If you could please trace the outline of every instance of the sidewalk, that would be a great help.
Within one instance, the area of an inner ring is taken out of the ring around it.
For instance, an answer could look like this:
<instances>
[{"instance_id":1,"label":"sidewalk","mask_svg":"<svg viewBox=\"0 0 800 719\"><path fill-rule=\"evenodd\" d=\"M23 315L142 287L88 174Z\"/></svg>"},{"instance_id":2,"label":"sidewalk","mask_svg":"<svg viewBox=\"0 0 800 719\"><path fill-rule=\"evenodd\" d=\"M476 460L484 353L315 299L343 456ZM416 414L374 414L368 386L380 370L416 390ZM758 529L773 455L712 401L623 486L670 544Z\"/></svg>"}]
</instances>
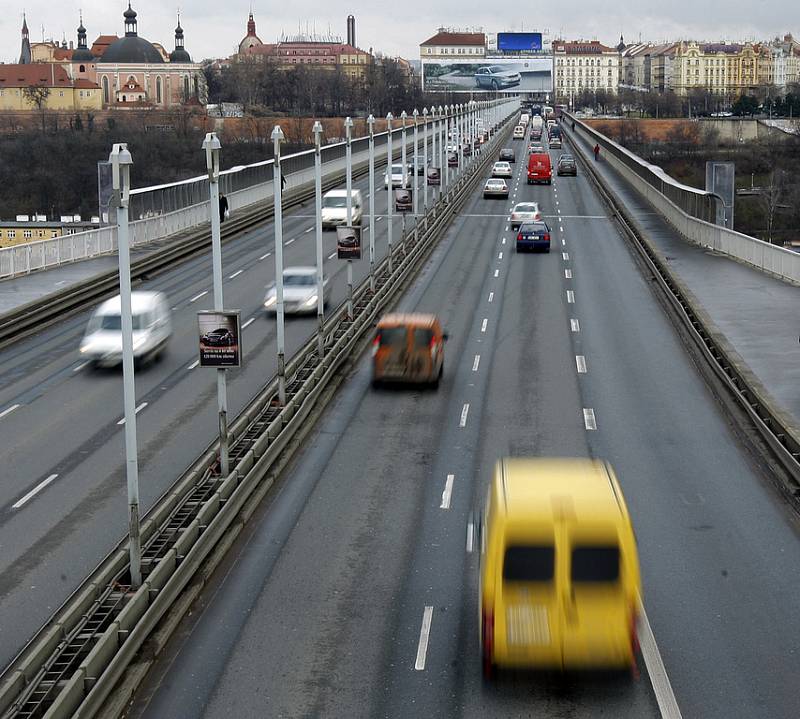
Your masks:
<instances>
[{"instance_id":1,"label":"sidewalk","mask_svg":"<svg viewBox=\"0 0 800 719\"><path fill-rule=\"evenodd\" d=\"M592 163L604 181L645 231L651 243L656 247L671 269L694 296L727 344L740 358L778 407L791 416L795 428L800 428L800 324L795 313L800 303L800 289L764 273L706 249L688 243L625 181L607 161L595 162L592 158L592 146L581 134L564 127L565 135L582 150L585 160Z\"/></svg>"}]
</instances>

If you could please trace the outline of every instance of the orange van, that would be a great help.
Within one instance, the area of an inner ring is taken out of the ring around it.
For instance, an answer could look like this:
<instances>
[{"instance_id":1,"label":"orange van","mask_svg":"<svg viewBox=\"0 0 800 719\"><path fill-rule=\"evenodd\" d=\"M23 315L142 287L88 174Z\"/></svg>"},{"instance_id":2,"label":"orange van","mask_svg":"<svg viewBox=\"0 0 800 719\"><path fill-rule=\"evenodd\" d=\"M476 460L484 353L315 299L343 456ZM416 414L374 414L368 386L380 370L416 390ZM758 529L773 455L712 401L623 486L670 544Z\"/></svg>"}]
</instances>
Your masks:
<instances>
[{"instance_id":1,"label":"orange van","mask_svg":"<svg viewBox=\"0 0 800 719\"><path fill-rule=\"evenodd\" d=\"M378 323L372 349L373 361L373 387L387 382L427 384L437 388L443 373L444 351L444 343L447 338L436 315L417 313L392 313L384 316Z\"/></svg>"},{"instance_id":2,"label":"orange van","mask_svg":"<svg viewBox=\"0 0 800 719\"><path fill-rule=\"evenodd\" d=\"M552 172L551 160L549 154L545 153L534 153L529 156L528 163L527 180L528 184L539 183L543 183L551 184Z\"/></svg>"}]
</instances>

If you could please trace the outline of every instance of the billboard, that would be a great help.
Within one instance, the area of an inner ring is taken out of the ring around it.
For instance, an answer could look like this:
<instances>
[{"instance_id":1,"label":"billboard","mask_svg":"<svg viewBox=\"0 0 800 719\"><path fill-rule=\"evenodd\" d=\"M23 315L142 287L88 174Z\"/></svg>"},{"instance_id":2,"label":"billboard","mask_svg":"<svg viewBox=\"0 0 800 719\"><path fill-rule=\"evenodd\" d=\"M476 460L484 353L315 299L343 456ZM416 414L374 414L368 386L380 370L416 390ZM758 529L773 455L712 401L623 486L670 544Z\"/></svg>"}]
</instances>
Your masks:
<instances>
[{"instance_id":1,"label":"billboard","mask_svg":"<svg viewBox=\"0 0 800 719\"><path fill-rule=\"evenodd\" d=\"M497 35L497 49L500 51L514 51L518 52L527 51L542 51L542 34L533 32L529 33L521 32L499 32Z\"/></svg>"},{"instance_id":2,"label":"billboard","mask_svg":"<svg viewBox=\"0 0 800 719\"><path fill-rule=\"evenodd\" d=\"M239 367L241 363L241 335L240 310L232 311L198 311L199 362L201 367Z\"/></svg>"},{"instance_id":3,"label":"billboard","mask_svg":"<svg viewBox=\"0 0 800 719\"><path fill-rule=\"evenodd\" d=\"M423 89L426 93L441 91L478 93L485 92L507 92L512 93L527 92L552 93L552 57L520 57L518 58L486 58L477 64L474 59L458 59L443 61L424 61L422 67Z\"/></svg>"},{"instance_id":4,"label":"billboard","mask_svg":"<svg viewBox=\"0 0 800 719\"><path fill-rule=\"evenodd\" d=\"M357 226L337 226L337 259L357 260L361 259L361 228Z\"/></svg>"}]
</instances>

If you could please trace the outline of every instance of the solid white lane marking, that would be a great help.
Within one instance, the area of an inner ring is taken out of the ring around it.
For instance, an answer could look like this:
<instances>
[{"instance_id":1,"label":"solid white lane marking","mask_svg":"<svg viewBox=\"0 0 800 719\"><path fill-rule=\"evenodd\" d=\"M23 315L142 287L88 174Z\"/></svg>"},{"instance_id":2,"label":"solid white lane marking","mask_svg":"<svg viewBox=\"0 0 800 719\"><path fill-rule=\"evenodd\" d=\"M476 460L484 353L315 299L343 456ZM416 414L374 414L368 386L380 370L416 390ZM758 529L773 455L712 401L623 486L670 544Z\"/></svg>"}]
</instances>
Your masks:
<instances>
[{"instance_id":1,"label":"solid white lane marking","mask_svg":"<svg viewBox=\"0 0 800 719\"><path fill-rule=\"evenodd\" d=\"M469 410L469 403L465 403L462 409L459 425L462 428L466 426L467 419Z\"/></svg>"},{"instance_id":2,"label":"solid white lane marking","mask_svg":"<svg viewBox=\"0 0 800 719\"><path fill-rule=\"evenodd\" d=\"M499 270L495 270L494 272L494 276L495 278L499 276Z\"/></svg>"},{"instance_id":3,"label":"solid white lane marking","mask_svg":"<svg viewBox=\"0 0 800 719\"><path fill-rule=\"evenodd\" d=\"M568 279L572 279L572 270L570 269L566 269L564 270L565 274L565 278Z\"/></svg>"},{"instance_id":4,"label":"solid white lane marking","mask_svg":"<svg viewBox=\"0 0 800 719\"><path fill-rule=\"evenodd\" d=\"M494 293L492 292L490 292L488 298L488 302L492 302L493 300Z\"/></svg>"},{"instance_id":5,"label":"solid white lane marking","mask_svg":"<svg viewBox=\"0 0 800 719\"><path fill-rule=\"evenodd\" d=\"M571 290L567 290L566 295L567 293L567 302L571 304L575 302L574 293L575 292Z\"/></svg>"},{"instance_id":6,"label":"solid white lane marking","mask_svg":"<svg viewBox=\"0 0 800 719\"><path fill-rule=\"evenodd\" d=\"M6 409L2 412L0 412L0 419L1 419L8 415L20 407L20 404L14 404Z\"/></svg>"},{"instance_id":7,"label":"solid white lane marking","mask_svg":"<svg viewBox=\"0 0 800 719\"><path fill-rule=\"evenodd\" d=\"M446 480L445 486L442 494L442 498L440 506L441 509L450 509L450 504L453 486L454 476L453 474L448 474Z\"/></svg>"},{"instance_id":8,"label":"solid white lane marking","mask_svg":"<svg viewBox=\"0 0 800 719\"><path fill-rule=\"evenodd\" d=\"M421 671L425 669L426 656L431 626L433 610L433 606L425 606L423 616L415 665L416 670Z\"/></svg>"},{"instance_id":9,"label":"solid white lane marking","mask_svg":"<svg viewBox=\"0 0 800 719\"><path fill-rule=\"evenodd\" d=\"M18 509L21 507L42 490L55 480L58 476L58 474L52 474L44 480L25 495L22 498L12 505L12 509Z\"/></svg>"},{"instance_id":10,"label":"solid white lane marking","mask_svg":"<svg viewBox=\"0 0 800 719\"><path fill-rule=\"evenodd\" d=\"M148 402L144 402L137 407L136 407L135 411L135 415L139 415L137 414L148 405ZM126 422L124 416L122 419L117 422L118 425L122 425Z\"/></svg>"},{"instance_id":11,"label":"solid white lane marking","mask_svg":"<svg viewBox=\"0 0 800 719\"><path fill-rule=\"evenodd\" d=\"M272 253L271 252L267 252L267 253L259 257L259 260L263 260L271 256Z\"/></svg>"},{"instance_id":12,"label":"solid white lane marking","mask_svg":"<svg viewBox=\"0 0 800 719\"><path fill-rule=\"evenodd\" d=\"M190 303L193 303L207 294L208 294L208 290L205 290L199 294L189 300Z\"/></svg>"},{"instance_id":13,"label":"solid white lane marking","mask_svg":"<svg viewBox=\"0 0 800 719\"><path fill-rule=\"evenodd\" d=\"M679 708L661 656L656 643L647 615L643 606L640 601L639 608L638 636L640 647L661 715L662 719L681 719L682 715Z\"/></svg>"},{"instance_id":14,"label":"solid white lane marking","mask_svg":"<svg viewBox=\"0 0 800 719\"><path fill-rule=\"evenodd\" d=\"M585 356L581 355L576 355L576 364L578 373L586 373L587 371Z\"/></svg>"},{"instance_id":15,"label":"solid white lane marking","mask_svg":"<svg viewBox=\"0 0 800 719\"><path fill-rule=\"evenodd\" d=\"M187 370L191 370L199 366L200 361L199 360L196 360L187 367Z\"/></svg>"},{"instance_id":16,"label":"solid white lane marking","mask_svg":"<svg viewBox=\"0 0 800 719\"><path fill-rule=\"evenodd\" d=\"M255 317L252 317L242 324L242 329L245 329L255 321Z\"/></svg>"},{"instance_id":17,"label":"solid white lane marking","mask_svg":"<svg viewBox=\"0 0 800 719\"><path fill-rule=\"evenodd\" d=\"M563 252L562 254L562 258L564 261L568 261L569 259L569 255L567 252Z\"/></svg>"},{"instance_id":18,"label":"solid white lane marking","mask_svg":"<svg viewBox=\"0 0 800 719\"><path fill-rule=\"evenodd\" d=\"M472 371L475 372L477 371L479 366L480 360L480 355L476 353L474 360Z\"/></svg>"},{"instance_id":19,"label":"solid white lane marking","mask_svg":"<svg viewBox=\"0 0 800 719\"><path fill-rule=\"evenodd\" d=\"M487 328L488 322L488 318L484 318L482 322L481 329L481 333L485 333Z\"/></svg>"},{"instance_id":20,"label":"solid white lane marking","mask_svg":"<svg viewBox=\"0 0 800 719\"><path fill-rule=\"evenodd\" d=\"M580 327L579 320L571 317L570 321L571 331L574 332L580 332Z\"/></svg>"},{"instance_id":21,"label":"solid white lane marking","mask_svg":"<svg viewBox=\"0 0 800 719\"><path fill-rule=\"evenodd\" d=\"M231 275L230 274L229 279L234 279L238 276L244 272L244 271L242 268Z\"/></svg>"},{"instance_id":22,"label":"solid white lane marking","mask_svg":"<svg viewBox=\"0 0 800 719\"><path fill-rule=\"evenodd\" d=\"M467 525L466 550L470 554L473 550L474 528L473 523L471 520Z\"/></svg>"},{"instance_id":23,"label":"solid white lane marking","mask_svg":"<svg viewBox=\"0 0 800 719\"><path fill-rule=\"evenodd\" d=\"M73 372L77 372L79 371L88 365L88 362L83 362L75 367L74 369L73 367Z\"/></svg>"},{"instance_id":24,"label":"solid white lane marking","mask_svg":"<svg viewBox=\"0 0 800 719\"><path fill-rule=\"evenodd\" d=\"M583 411L585 427L586 430L597 430L596 420L593 408L584 408Z\"/></svg>"}]
</instances>

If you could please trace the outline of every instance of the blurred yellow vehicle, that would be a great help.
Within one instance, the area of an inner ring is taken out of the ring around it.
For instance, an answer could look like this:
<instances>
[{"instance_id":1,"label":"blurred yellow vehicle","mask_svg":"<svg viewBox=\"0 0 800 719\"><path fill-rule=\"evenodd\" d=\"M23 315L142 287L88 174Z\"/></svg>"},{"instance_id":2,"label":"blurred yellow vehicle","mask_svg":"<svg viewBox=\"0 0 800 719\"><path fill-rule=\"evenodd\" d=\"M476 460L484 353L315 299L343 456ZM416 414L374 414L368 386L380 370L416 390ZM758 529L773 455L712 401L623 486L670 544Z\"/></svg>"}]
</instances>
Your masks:
<instances>
[{"instance_id":1,"label":"blurred yellow vehicle","mask_svg":"<svg viewBox=\"0 0 800 719\"><path fill-rule=\"evenodd\" d=\"M610 465L599 460L506 458L497 462L483 514L478 523L478 540L480 544L480 631L484 676L491 680L497 667L524 667L538 669L632 668L636 660L636 626L641 583L635 537L620 486Z\"/></svg>"}]
</instances>

